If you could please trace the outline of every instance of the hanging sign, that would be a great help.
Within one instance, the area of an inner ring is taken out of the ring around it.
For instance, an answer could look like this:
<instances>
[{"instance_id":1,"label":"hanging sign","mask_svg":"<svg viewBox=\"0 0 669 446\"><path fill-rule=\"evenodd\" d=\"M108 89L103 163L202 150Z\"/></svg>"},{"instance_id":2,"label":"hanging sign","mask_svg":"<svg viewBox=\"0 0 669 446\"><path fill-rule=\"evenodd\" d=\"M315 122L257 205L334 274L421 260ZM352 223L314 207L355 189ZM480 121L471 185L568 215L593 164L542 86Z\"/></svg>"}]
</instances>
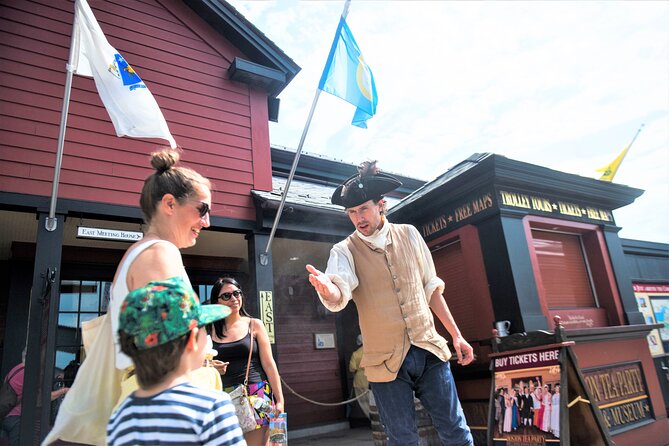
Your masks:
<instances>
[{"instance_id":1,"label":"hanging sign","mask_svg":"<svg viewBox=\"0 0 669 446\"><path fill-rule=\"evenodd\" d=\"M272 291L259 291L260 301L260 309L261 319L266 328L269 339L271 344L275 344L274 318L273 301Z\"/></svg>"},{"instance_id":2,"label":"hanging sign","mask_svg":"<svg viewBox=\"0 0 669 446\"><path fill-rule=\"evenodd\" d=\"M560 445L560 386L561 372L559 347L543 350L527 351L501 355L493 359L494 377L494 418L492 445L497 446L505 445L544 446L548 444Z\"/></svg>"},{"instance_id":3,"label":"hanging sign","mask_svg":"<svg viewBox=\"0 0 669 446\"><path fill-rule=\"evenodd\" d=\"M143 239L143 233L138 231L130 231L113 229L78 226L77 229L77 238L82 238L104 240L108 240L130 242L134 242Z\"/></svg>"}]
</instances>

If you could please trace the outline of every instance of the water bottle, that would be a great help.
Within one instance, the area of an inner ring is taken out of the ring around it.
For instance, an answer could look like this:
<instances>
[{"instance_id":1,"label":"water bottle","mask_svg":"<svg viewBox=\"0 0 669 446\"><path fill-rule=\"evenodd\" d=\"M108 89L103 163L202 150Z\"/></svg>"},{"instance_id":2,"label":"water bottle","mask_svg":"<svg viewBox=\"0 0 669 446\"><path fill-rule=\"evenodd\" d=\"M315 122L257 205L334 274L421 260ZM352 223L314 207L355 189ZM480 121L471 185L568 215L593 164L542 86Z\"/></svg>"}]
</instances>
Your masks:
<instances>
[{"instance_id":1,"label":"water bottle","mask_svg":"<svg viewBox=\"0 0 669 446\"><path fill-rule=\"evenodd\" d=\"M269 442L269 446L287 446L287 413L281 413L278 417L270 419L269 428L270 435Z\"/></svg>"}]
</instances>

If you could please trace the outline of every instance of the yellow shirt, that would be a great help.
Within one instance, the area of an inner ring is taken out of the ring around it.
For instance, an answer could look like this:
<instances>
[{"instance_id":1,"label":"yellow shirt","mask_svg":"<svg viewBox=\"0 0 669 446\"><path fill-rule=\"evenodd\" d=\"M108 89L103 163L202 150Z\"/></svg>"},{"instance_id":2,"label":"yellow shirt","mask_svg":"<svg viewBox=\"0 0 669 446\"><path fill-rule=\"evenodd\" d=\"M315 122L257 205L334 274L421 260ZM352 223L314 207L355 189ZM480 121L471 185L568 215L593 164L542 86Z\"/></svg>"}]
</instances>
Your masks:
<instances>
[{"instance_id":1,"label":"yellow shirt","mask_svg":"<svg viewBox=\"0 0 669 446\"><path fill-rule=\"evenodd\" d=\"M364 370L360 365L362 360L363 354L363 348L361 347L352 353L349 363L349 371L354 374L353 383L353 387L357 389L368 389L368 381L365 375Z\"/></svg>"}]
</instances>

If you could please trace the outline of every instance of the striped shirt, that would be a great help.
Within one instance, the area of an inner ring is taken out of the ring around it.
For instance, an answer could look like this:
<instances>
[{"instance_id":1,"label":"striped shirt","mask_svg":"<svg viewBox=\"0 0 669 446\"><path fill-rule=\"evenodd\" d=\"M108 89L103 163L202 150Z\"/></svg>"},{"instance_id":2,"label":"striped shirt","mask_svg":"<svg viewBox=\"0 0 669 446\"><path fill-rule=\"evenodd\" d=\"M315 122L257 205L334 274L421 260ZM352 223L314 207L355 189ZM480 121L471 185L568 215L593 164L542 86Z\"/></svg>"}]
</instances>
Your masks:
<instances>
[{"instance_id":1,"label":"striped shirt","mask_svg":"<svg viewBox=\"0 0 669 446\"><path fill-rule=\"evenodd\" d=\"M142 398L130 395L111 416L107 426L107 441L110 446L133 445L203 445L246 446L245 441L235 413L235 409L227 393L198 388L188 383L183 383L150 397Z\"/></svg>"}]
</instances>

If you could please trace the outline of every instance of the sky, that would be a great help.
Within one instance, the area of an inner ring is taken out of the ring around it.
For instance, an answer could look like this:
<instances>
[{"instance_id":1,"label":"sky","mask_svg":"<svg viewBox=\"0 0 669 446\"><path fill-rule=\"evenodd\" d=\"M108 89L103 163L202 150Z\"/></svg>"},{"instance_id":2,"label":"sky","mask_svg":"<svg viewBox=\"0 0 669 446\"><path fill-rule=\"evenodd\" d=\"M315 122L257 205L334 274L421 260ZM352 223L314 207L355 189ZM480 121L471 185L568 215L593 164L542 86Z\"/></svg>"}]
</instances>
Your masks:
<instances>
[{"instance_id":1,"label":"sky","mask_svg":"<svg viewBox=\"0 0 669 446\"><path fill-rule=\"evenodd\" d=\"M350 124L355 107L327 93L321 93L302 151L354 164L376 158L384 171L430 181L474 153L491 152L513 159L589 178L600 178L596 170L610 164L630 142L642 124L643 128L614 177L614 182L646 191L636 202L613 212L620 237L669 243L669 12L669 2L663 1L476 1L351 1L347 22L374 77L378 95L377 113L363 130ZM270 144L297 149L345 1L252 1L230 0L231 4L303 69L281 93L279 123L270 123Z\"/></svg>"}]
</instances>

